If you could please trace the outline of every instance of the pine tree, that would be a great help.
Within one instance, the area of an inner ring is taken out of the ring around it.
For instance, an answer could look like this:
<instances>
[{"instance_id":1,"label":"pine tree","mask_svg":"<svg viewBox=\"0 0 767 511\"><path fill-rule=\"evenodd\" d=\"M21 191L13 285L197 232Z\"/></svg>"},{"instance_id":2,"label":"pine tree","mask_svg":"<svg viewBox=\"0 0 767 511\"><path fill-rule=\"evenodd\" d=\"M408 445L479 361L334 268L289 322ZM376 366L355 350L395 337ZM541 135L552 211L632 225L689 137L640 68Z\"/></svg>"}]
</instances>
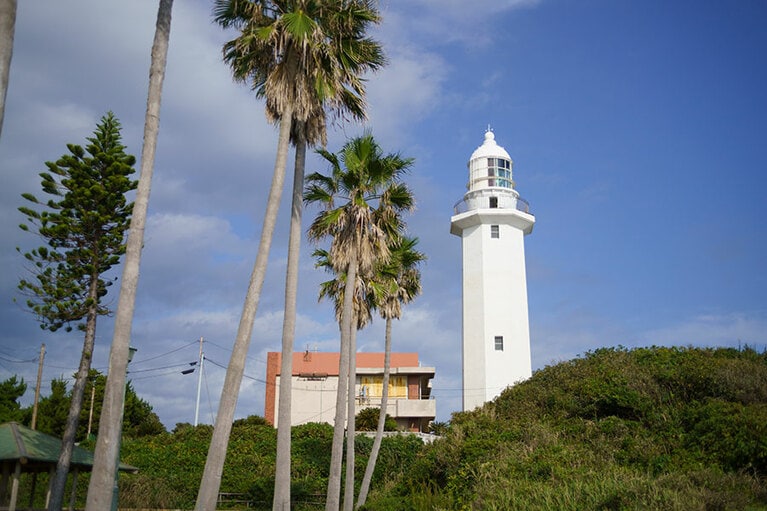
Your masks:
<instances>
[{"instance_id":1,"label":"pine tree","mask_svg":"<svg viewBox=\"0 0 767 511\"><path fill-rule=\"evenodd\" d=\"M21 280L18 287L28 298L26 302L39 319L41 328L55 331L62 327L71 330L73 325L84 331L84 341L79 368L72 391L72 397L51 497L50 509L60 509L95 342L96 318L110 312L101 302L112 282L104 278L104 274L119 262L125 251L124 236L129 224L132 207L125 194L136 188L136 182L129 178L134 172L135 157L126 153L121 141L119 122L110 111L101 120L85 148L74 144L67 144L69 152L55 162L45 162L49 172L41 172L42 189L50 198L46 203L27 193L21 195L35 207L19 207L29 223L19 225L23 230L36 232L47 244L24 254L33 278Z\"/></svg>"},{"instance_id":2,"label":"pine tree","mask_svg":"<svg viewBox=\"0 0 767 511\"><path fill-rule=\"evenodd\" d=\"M10 422L12 421L21 422L23 413L19 400L26 392L27 386L23 379L19 379L14 375L0 383L0 423Z\"/></svg>"}]
</instances>

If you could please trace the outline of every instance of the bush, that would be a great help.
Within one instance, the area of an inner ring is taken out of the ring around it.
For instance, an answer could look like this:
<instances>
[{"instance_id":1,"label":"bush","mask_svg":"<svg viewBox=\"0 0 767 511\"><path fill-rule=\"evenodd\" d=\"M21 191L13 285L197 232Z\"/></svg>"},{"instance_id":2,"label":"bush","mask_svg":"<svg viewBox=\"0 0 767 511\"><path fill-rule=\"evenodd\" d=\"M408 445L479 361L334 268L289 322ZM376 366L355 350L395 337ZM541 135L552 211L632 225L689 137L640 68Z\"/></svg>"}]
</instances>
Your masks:
<instances>
[{"instance_id":1,"label":"bush","mask_svg":"<svg viewBox=\"0 0 767 511\"><path fill-rule=\"evenodd\" d=\"M376 431L378 426L378 422L380 414L380 407L369 407L361 410L355 417L355 429L358 431ZM396 431L397 427L396 421L391 416L386 413L384 425L384 431Z\"/></svg>"},{"instance_id":2,"label":"bush","mask_svg":"<svg viewBox=\"0 0 767 511\"><path fill-rule=\"evenodd\" d=\"M500 509L664 509L767 509L767 356L749 349L650 348L630 350L622 348L596 350L582 357L537 371L530 379L504 391L496 400L474 411L454 414L441 439L418 450L413 460L370 493L369 509Z\"/></svg>"}]
</instances>

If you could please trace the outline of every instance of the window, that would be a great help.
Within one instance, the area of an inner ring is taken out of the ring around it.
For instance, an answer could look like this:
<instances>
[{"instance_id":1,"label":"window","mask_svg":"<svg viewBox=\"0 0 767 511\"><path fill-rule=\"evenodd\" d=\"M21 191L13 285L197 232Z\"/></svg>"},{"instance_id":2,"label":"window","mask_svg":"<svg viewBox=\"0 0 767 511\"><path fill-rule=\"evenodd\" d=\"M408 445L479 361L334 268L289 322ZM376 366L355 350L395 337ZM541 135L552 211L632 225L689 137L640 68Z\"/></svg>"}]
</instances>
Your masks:
<instances>
[{"instance_id":1,"label":"window","mask_svg":"<svg viewBox=\"0 0 767 511\"><path fill-rule=\"evenodd\" d=\"M489 197L489 207L492 208L498 208L498 197Z\"/></svg>"},{"instance_id":2,"label":"window","mask_svg":"<svg viewBox=\"0 0 767 511\"><path fill-rule=\"evenodd\" d=\"M503 336L495 336L494 338L494 342L495 350L498 351L503 351L504 347L503 338Z\"/></svg>"},{"instance_id":3,"label":"window","mask_svg":"<svg viewBox=\"0 0 767 511\"><path fill-rule=\"evenodd\" d=\"M510 160L499 158L487 158L487 162L488 168L487 172L488 178L488 186L493 187L513 188L513 184L511 180L511 164Z\"/></svg>"},{"instance_id":4,"label":"window","mask_svg":"<svg viewBox=\"0 0 767 511\"><path fill-rule=\"evenodd\" d=\"M499 225L492 225L490 226L491 238L497 239L500 237L499 232Z\"/></svg>"}]
</instances>

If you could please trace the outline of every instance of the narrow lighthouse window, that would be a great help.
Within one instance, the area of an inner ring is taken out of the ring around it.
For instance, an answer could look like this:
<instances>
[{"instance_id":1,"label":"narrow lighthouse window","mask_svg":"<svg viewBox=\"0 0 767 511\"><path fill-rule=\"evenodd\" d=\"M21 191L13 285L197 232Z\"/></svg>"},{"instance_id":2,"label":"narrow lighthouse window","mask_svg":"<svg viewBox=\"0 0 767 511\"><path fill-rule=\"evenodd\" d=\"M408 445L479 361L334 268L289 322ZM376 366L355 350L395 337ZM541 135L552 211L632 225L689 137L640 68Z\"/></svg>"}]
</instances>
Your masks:
<instances>
[{"instance_id":1,"label":"narrow lighthouse window","mask_svg":"<svg viewBox=\"0 0 767 511\"><path fill-rule=\"evenodd\" d=\"M504 348L503 343L503 336L495 336L494 338L494 342L495 350L498 351L503 351Z\"/></svg>"},{"instance_id":2,"label":"narrow lighthouse window","mask_svg":"<svg viewBox=\"0 0 767 511\"><path fill-rule=\"evenodd\" d=\"M495 238L496 239L500 237L499 234L499 225L492 225L490 226L491 232L491 238Z\"/></svg>"}]
</instances>

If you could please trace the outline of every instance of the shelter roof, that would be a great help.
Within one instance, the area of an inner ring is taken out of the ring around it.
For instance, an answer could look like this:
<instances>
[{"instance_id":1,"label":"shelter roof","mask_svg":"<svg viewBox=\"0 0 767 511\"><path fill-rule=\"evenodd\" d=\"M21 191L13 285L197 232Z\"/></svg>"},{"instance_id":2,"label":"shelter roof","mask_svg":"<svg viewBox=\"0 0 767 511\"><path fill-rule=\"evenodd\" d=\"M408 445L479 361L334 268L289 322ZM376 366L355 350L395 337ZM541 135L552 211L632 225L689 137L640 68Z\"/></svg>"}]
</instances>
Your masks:
<instances>
[{"instance_id":1,"label":"shelter roof","mask_svg":"<svg viewBox=\"0 0 767 511\"><path fill-rule=\"evenodd\" d=\"M48 471L51 466L57 464L61 448L61 440L55 437L29 428L15 422L0 424L0 463L19 461L22 466L22 471L27 472ZM78 446L74 446L71 463L71 467L76 467L84 471L91 471L93 463L93 453ZM120 463L120 471L137 472L137 468Z\"/></svg>"}]
</instances>

